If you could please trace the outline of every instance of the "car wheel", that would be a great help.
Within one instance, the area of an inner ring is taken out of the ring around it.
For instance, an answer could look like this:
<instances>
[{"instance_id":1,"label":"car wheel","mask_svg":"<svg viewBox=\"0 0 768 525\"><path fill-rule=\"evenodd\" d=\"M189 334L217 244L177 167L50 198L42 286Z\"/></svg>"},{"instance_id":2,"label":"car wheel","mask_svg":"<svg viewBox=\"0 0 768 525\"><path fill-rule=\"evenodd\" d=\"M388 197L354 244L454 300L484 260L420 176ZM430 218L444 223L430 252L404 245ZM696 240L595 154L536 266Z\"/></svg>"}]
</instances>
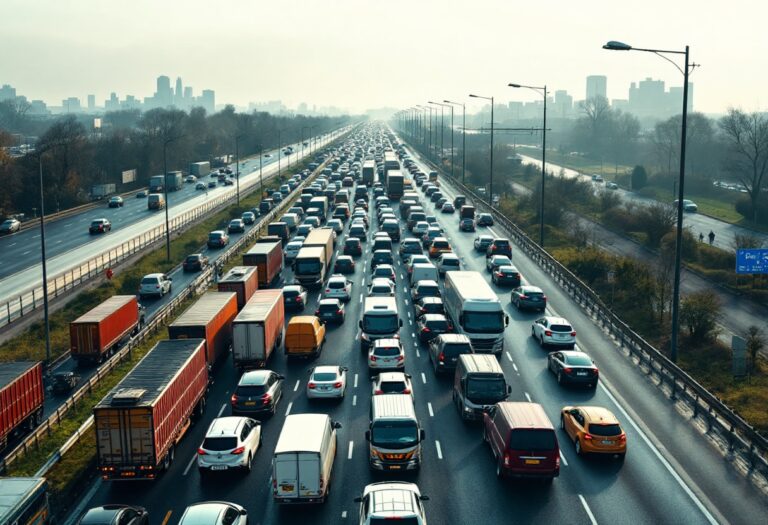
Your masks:
<instances>
[{"instance_id":1,"label":"car wheel","mask_svg":"<svg viewBox=\"0 0 768 525\"><path fill-rule=\"evenodd\" d=\"M558 384L562 385L563 383L563 381L562 372L557 372L557 380Z\"/></svg>"},{"instance_id":2,"label":"car wheel","mask_svg":"<svg viewBox=\"0 0 768 525\"><path fill-rule=\"evenodd\" d=\"M535 339L536 337L535 330L533 326L531 328L531 337Z\"/></svg>"},{"instance_id":3,"label":"car wheel","mask_svg":"<svg viewBox=\"0 0 768 525\"><path fill-rule=\"evenodd\" d=\"M250 473L252 469L252 464L251 466L252 460L252 456L249 452L246 464L243 469L246 475Z\"/></svg>"},{"instance_id":4,"label":"car wheel","mask_svg":"<svg viewBox=\"0 0 768 525\"><path fill-rule=\"evenodd\" d=\"M545 346L543 335L539 337L539 341L540 347L544 348Z\"/></svg>"},{"instance_id":5,"label":"car wheel","mask_svg":"<svg viewBox=\"0 0 768 525\"><path fill-rule=\"evenodd\" d=\"M574 442L576 454L579 456L583 456L583 451L581 446L580 439L576 437Z\"/></svg>"}]
</instances>

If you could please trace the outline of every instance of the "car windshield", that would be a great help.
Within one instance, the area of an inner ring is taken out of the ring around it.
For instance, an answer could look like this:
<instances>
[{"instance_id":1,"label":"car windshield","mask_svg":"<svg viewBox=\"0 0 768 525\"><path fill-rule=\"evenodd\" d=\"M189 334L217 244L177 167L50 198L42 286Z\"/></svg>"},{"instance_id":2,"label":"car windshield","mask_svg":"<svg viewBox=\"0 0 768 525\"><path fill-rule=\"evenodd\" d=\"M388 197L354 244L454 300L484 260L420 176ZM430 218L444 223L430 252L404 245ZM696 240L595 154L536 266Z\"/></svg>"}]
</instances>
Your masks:
<instances>
[{"instance_id":1,"label":"car windshield","mask_svg":"<svg viewBox=\"0 0 768 525\"><path fill-rule=\"evenodd\" d=\"M466 392L468 399L476 403L488 404L496 402L506 397L506 384L503 377L495 376L486 377L480 376L470 376L467 380Z\"/></svg>"},{"instance_id":2,"label":"car windshield","mask_svg":"<svg viewBox=\"0 0 768 525\"><path fill-rule=\"evenodd\" d=\"M411 447L417 444L419 435L417 426L415 421L378 421L373 423L371 431L371 445L387 448L406 448Z\"/></svg>"},{"instance_id":3,"label":"car windshield","mask_svg":"<svg viewBox=\"0 0 768 525\"><path fill-rule=\"evenodd\" d=\"M439 288L436 286L429 285L427 286L418 286L418 295L422 297L431 296L437 296L439 293Z\"/></svg>"},{"instance_id":4,"label":"car windshield","mask_svg":"<svg viewBox=\"0 0 768 525\"><path fill-rule=\"evenodd\" d=\"M511 434L510 438L509 449L513 450L530 451L541 451L552 450L557 447L557 442L554 431L542 429L516 429Z\"/></svg>"},{"instance_id":5,"label":"car windshield","mask_svg":"<svg viewBox=\"0 0 768 525\"><path fill-rule=\"evenodd\" d=\"M388 334L396 332L399 327L398 318L396 314L390 315L363 315L363 329L366 333L375 334Z\"/></svg>"},{"instance_id":6,"label":"car windshield","mask_svg":"<svg viewBox=\"0 0 768 525\"><path fill-rule=\"evenodd\" d=\"M504 329L504 319L502 311L488 312L483 312L465 311L463 317L463 327L465 331L472 333L501 333Z\"/></svg>"},{"instance_id":7,"label":"car windshield","mask_svg":"<svg viewBox=\"0 0 768 525\"><path fill-rule=\"evenodd\" d=\"M267 392L267 385L242 385L237 387L236 392L237 396L243 396L247 397L260 396Z\"/></svg>"},{"instance_id":8,"label":"car windshield","mask_svg":"<svg viewBox=\"0 0 768 525\"><path fill-rule=\"evenodd\" d=\"M589 424L589 432L594 435L601 436L617 436L621 435L622 431L618 424Z\"/></svg>"},{"instance_id":9,"label":"car windshield","mask_svg":"<svg viewBox=\"0 0 768 525\"><path fill-rule=\"evenodd\" d=\"M202 448L209 451L225 451L235 449L237 446L237 437L207 437L203 443Z\"/></svg>"},{"instance_id":10,"label":"car windshield","mask_svg":"<svg viewBox=\"0 0 768 525\"><path fill-rule=\"evenodd\" d=\"M406 389L406 385L404 381L384 381L380 383L379 389L383 393L402 393Z\"/></svg>"},{"instance_id":11,"label":"car windshield","mask_svg":"<svg viewBox=\"0 0 768 525\"><path fill-rule=\"evenodd\" d=\"M334 289L341 289L345 288L346 284L346 281L337 280L335 281L329 281L328 286L329 288Z\"/></svg>"},{"instance_id":12,"label":"car windshield","mask_svg":"<svg viewBox=\"0 0 768 525\"><path fill-rule=\"evenodd\" d=\"M316 372L313 376L313 380L316 381L322 382L335 381L337 378L337 374L332 372Z\"/></svg>"},{"instance_id":13,"label":"car windshield","mask_svg":"<svg viewBox=\"0 0 768 525\"><path fill-rule=\"evenodd\" d=\"M299 275L316 274L320 273L322 268L322 263L318 260L300 260L296 262L295 273Z\"/></svg>"},{"instance_id":14,"label":"car windshield","mask_svg":"<svg viewBox=\"0 0 768 525\"><path fill-rule=\"evenodd\" d=\"M448 328L448 324L446 320L429 320L425 325L430 329L436 331L446 331Z\"/></svg>"},{"instance_id":15,"label":"car windshield","mask_svg":"<svg viewBox=\"0 0 768 525\"><path fill-rule=\"evenodd\" d=\"M191 255L187 257L187 262L196 262L198 261L200 257L196 255Z\"/></svg>"},{"instance_id":16,"label":"car windshield","mask_svg":"<svg viewBox=\"0 0 768 525\"><path fill-rule=\"evenodd\" d=\"M564 360L566 364L580 366L592 366L593 364L590 358L585 355L570 354L565 356Z\"/></svg>"},{"instance_id":17,"label":"car windshield","mask_svg":"<svg viewBox=\"0 0 768 525\"><path fill-rule=\"evenodd\" d=\"M446 356L453 357L457 356L461 354L467 354L472 353L471 345L467 344L448 344L443 346L443 351Z\"/></svg>"},{"instance_id":18,"label":"car windshield","mask_svg":"<svg viewBox=\"0 0 768 525\"><path fill-rule=\"evenodd\" d=\"M221 234L217 233L212 233L210 234L209 235L209 239L212 240L217 240L221 238L222 236Z\"/></svg>"},{"instance_id":19,"label":"car windshield","mask_svg":"<svg viewBox=\"0 0 768 525\"><path fill-rule=\"evenodd\" d=\"M398 515L396 518L371 516L368 522L371 525L383 525L390 524L393 520L397 520L398 525L419 525L420 522L418 517L413 516L409 517L402 517Z\"/></svg>"},{"instance_id":20,"label":"car windshield","mask_svg":"<svg viewBox=\"0 0 768 525\"><path fill-rule=\"evenodd\" d=\"M289 298L294 297L299 295L298 291L294 290L285 290L284 288L283 292L283 296Z\"/></svg>"}]
</instances>

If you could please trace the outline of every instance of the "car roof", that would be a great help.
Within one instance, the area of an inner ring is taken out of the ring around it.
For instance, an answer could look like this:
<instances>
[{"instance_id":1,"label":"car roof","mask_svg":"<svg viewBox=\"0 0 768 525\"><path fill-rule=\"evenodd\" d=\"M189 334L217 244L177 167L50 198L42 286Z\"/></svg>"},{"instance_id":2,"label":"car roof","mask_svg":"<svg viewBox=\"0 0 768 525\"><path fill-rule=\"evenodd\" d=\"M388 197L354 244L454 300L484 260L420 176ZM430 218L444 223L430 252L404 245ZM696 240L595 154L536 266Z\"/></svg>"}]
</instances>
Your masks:
<instances>
[{"instance_id":1,"label":"car roof","mask_svg":"<svg viewBox=\"0 0 768 525\"><path fill-rule=\"evenodd\" d=\"M437 287L438 285L437 281L431 280L418 280L414 287L431 286Z\"/></svg>"},{"instance_id":2,"label":"car roof","mask_svg":"<svg viewBox=\"0 0 768 525\"><path fill-rule=\"evenodd\" d=\"M374 340L373 347L394 347L392 346L400 347L400 340L396 338L383 338Z\"/></svg>"},{"instance_id":3,"label":"car roof","mask_svg":"<svg viewBox=\"0 0 768 525\"><path fill-rule=\"evenodd\" d=\"M544 319L546 319L548 323L553 324L566 324L570 325L571 323L566 319L562 317L552 316L545 316Z\"/></svg>"},{"instance_id":4,"label":"car roof","mask_svg":"<svg viewBox=\"0 0 768 525\"><path fill-rule=\"evenodd\" d=\"M204 502L188 506L183 515L180 524L189 525L218 524L220 516L225 509L231 505L223 502Z\"/></svg>"},{"instance_id":5,"label":"car roof","mask_svg":"<svg viewBox=\"0 0 768 525\"><path fill-rule=\"evenodd\" d=\"M300 286L302 285L286 285L283 287L283 291L300 291L302 287Z\"/></svg>"},{"instance_id":6,"label":"car roof","mask_svg":"<svg viewBox=\"0 0 768 525\"><path fill-rule=\"evenodd\" d=\"M341 303L339 299L331 298L322 298L318 303L319 306L331 304L339 306L341 305Z\"/></svg>"},{"instance_id":7,"label":"car roof","mask_svg":"<svg viewBox=\"0 0 768 525\"><path fill-rule=\"evenodd\" d=\"M518 269L513 265L503 265L499 267L499 271L511 271L518 272Z\"/></svg>"},{"instance_id":8,"label":"car roof","mask_svg":"<svg viewBox=\"0 0 768 525\"><path fill-rule=\"evenodd\" d=\"M116 516L120 511L129 507L125 505L107 505L90 509L84 514L81 522L83 525L92 524L102 525L106 523L112 523Z\"/></svg>"},{"instance_id":9,"label":"car roof","mask_svg":"<svg viewBox=\"0 0 768 525\"><path fill-rule=\"evenodd\" d=\"M429 297L424 297L418 300L417 302L419 302L423 304L434 303L438 303L442 304L443 303L442 298L438 297L431 296Z\"/></svg>"},{"instance_id":10,"label":"car roof","mask_svg":"<svg viewBox=\"0 0 768 525\"><path fill-rule=\"evenodd\" d=\"M615 415L607 409L603 407L593 406L578 406L577 408L586 414L590 423L605 424L618 424L619 422Z\"/></svg>"},{"instance_id":11,"label":"car roof","mask_svg":"<svg viewBox=\"0 0 768 525\"><path fill-rule=\"evenodd\" d=\"M247 418L235 416L228 416L224 417L220 417L213 420L206 433L206 437L230 436L237 435L239 428Z\"/></svg>"},{"instance_id":12,"label":"car roof","mask_svg":"<svg viewBox=\"0 0 768 525\"><path fill-rule=\"evenodd\" d=\"M334 274L330 276L329 281L345 281L347 280L345 276L337 274Z\"/></svg>"},{"instance_id":13,"label":"car roof","mask_svg":"<svg viewBox=\"0 0 768 525\"><path fill-rule=\"evenodd\" d=\"M429 313L424 315L420 318L425 322L432 321L447 321L447 318L442 314L433 313Z\"/></svg>"},{"instance_id":14,"label":"car roof","mask_svg":"<svg viewBox=\"0 0 768 525\"><path fill-rule=\"evenodd\" d=\"M526 292L543 293L542 289L536 286L530 285L524 285L520 287L522 290Z\"/></svg>"},{"instance_id":15,"label":"car roof","mask_svg":"<svg viewBox=\"0 0 768 525\"><path fill-rule=\"evenodd\" d=\"M383 372L378 375L378 380L381 382L390 382L401 381L405 382L408 378L406 377L405 373L401 372Z\"/></svg>"},{"instance_id":16,"label":"car roof","mask_svg":"<svg viewBox=\"0 0 768 525\"><path fill-rule=\"evenodd\" d=\"M322 365L320 366L316 366L313 371L313 375L316 373L333 373L337 374L340 373L338 365Z\"/></svg>"},{"instance_id":17,"label":"car roof","mask_svg":"<svg viewBox=\"0 0 768 525\"><path fill-rule=\"evenodd\" d=\"M378 277L371 280L371 286L381 285L385 285L389 287L393 286L392 285L392 281L390 279L382 277Z\"/></svg>"},{"instance_id":18,"label":"car roof","mask_svg":"<svg viewBox=\"0 0 768 525\"><path fill-rule=\"evenodd\" d=\"M252 370L254 371L249 371L243 374L239 381L238 386L245 385L264 385L272 372L273 371L267 370Z\"/></svg>"},{"instance_id":19,"label":"car roof","mask_svg":"<svg viewBox=\"0 0 768 525\"><path fill-rule=\"evenodd\" d=\"M365 489L364 494L368 495L371 500L371 512L376 513L394 514L397 516L405 516L413 514L418 510L414 504L414 500L420 495L418 488L415 484L403 482L384 482L368 485Z\"/></svg>"}]
</instances>

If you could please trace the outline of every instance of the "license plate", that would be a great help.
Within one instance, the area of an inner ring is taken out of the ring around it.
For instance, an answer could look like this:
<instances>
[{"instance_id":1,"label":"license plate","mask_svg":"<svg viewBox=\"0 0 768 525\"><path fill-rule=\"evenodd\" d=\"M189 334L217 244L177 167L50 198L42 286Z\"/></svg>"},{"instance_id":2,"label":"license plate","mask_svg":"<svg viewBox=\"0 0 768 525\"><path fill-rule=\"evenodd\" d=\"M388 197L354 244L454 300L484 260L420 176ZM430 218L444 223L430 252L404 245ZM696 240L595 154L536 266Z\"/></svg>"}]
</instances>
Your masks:
<instances>
[{"instance_id":1,"label":"license plate","mask_svg":"<svg viewBox=\"0 0 768 525\"><path fill-rule=\"evenodd\" d=\"M222 470L226 470L229 468L225 465L213 465L212 467L211 465L211 470L217 470L215 471Z\"/></svg>"},{"instance_id":2,"label":"license plate","mask_svg":"<svg viewBox=\"0 0 768 525\"><path fill-rule=\"evenodd\" d=\"M536 465L540 464L540 460L536 459L526 459L525 462L525 464L530 465Z\"/></svg>"},{"instance_id":3,"label":"license plate","mask_svg":"<svg viewBox=\"0 0 768 525\"><path fill-rule=\"evenodd\" d=\"M256 404L256 402L254 401L247 401L243 404L246 406L255 406Z\"/></svg>"},{"instance_id":4,"label":"license plate","mask_svg":"<svg viewBox=\"0 0 768 525\"><path fill-rule=\"evenodd\" d=\"M392 465L388 467L391 470L397 470L401 469L401 466L399 465Z\"/></svg>"},{"instance_id":5,"label":"license plate","mask_svg":"<svg viewBox=\"0 0 768 525\"><path fill-rule=\"evenodd\" d=\"M580 376L586 376L587 374L587 372L583 371L577 372L577 375Z\"/></svg>"},{"instance_id":6,"label":"license plate","mask_svg":"<svg viewBox=\"0 0 768 525\"><path fill-rule=\"evenodd\" d=\"M608 440L603 440L600 442L604 445L614 445L614 441Z\"/></svg>"},{"instance_id":7,"label":"license plate","mask_svg":"<svg viewBox=\"0 0 768 525\"><path fill-rule=\"evenodd\" d=\"M295 487L294 485L290 484L282 484L281 486L281 490L285 492L293 492Z\"/></svg>"}]
</instances>

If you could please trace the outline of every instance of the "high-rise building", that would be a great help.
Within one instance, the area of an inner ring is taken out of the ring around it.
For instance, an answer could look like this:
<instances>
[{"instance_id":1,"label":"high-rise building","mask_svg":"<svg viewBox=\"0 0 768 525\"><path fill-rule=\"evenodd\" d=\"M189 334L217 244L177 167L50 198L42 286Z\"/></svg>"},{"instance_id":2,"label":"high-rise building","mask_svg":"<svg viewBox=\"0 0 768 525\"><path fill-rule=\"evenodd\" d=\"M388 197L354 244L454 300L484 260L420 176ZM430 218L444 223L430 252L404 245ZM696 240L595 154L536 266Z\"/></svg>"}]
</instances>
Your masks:
<instances>
[{"instance_id":1,"label":"high-rise building","mask_svg":"<svg viewBox=\"0 0 768 525\"><path fill-rule=\"evenodd\" d=\"M62 103L62 108L65 113L73 113L81 111L81 106L80 99L76 97L70 97L63 100Z\"/></svg>"},{"instance_id":2,"label":"high-rise building","mask_svg":"<svg viewBox=\"0 0 768 525\"><path fill-rule=\"evenodd\" d=\"M109 99L105 100L105 111L118 111L120 108L119 101L118 97L115 92L112 92Z\"/></svg>"},{"instance_id":3,"label":"high-rise building","mask_svg":"<svg viewBox=\"0 0 768 525\"><path fill-rule=\"evenodd\" d=\"M89 111L94 111L95 109L95 95L91 94L90 93L87 97L87 107Z\"/></svg>"},{"instance_id":4,"label":"high-rise building","mask_svg":"<svg viewBox=\"0 0 768 525\"><path fill-rule=\"evenodd\" d=\"M193 88L190 86L185 86L184 88L183 97L185 102L188 106L192 104L194 96L193 93Z\"/></svg>"},{"instance_id":5,"label":"high-rise building","mask_svg":"<svg viewBox=\"0 0 768 525\"><path fill-rule=\"evenodd\" d=\"M586 101L595 97L600 97L607 98L607 77L602 75L591 75L586 77Z\"/></svg>"},{"instance_id":6,"label":"high-rise building","mask_svg":"<svg viewBox=\"0 0 768 525\"><path fill-rule=\"evenodd\" d=\"M215 92L212 90L203 90L201 96L199 100L199 105L203 107L208 114L211 114L215 112Z\"/></svg>"},{"instance_id":7,"label":"high-rise building","mask_svg":"<svg viewBox=\"0 0 768 525\"><path fill-rule=\"evenodd\" d=\"M157 90L155 94L155 105L158 107L167 107L171 105L173 101L173 94L170 85L170 81L169 77L162 75L157 78Z\"/></svg>"},{"instance_id":8,"label":"high-rise building","mask_svg":"<svg viewBox=\"0 0 768 525\"><path fill-rule=\"evenodd\" d=\"M5 83L0 89L0 101L8 100L10 99L12 100L16 98L16 89L9 85Z\"/></svg>"},{"instance_id":9,"label":"high-rise building","mask_svg":"<svg viewBox=\"0 0 768 525\"><path fill-rule=\"evenodd\" d=\"M564 90L556 90L554 98L553 116L561 118L567 118L571 115L573 107L573 97Z\"/></svg>"}]
</instances>

